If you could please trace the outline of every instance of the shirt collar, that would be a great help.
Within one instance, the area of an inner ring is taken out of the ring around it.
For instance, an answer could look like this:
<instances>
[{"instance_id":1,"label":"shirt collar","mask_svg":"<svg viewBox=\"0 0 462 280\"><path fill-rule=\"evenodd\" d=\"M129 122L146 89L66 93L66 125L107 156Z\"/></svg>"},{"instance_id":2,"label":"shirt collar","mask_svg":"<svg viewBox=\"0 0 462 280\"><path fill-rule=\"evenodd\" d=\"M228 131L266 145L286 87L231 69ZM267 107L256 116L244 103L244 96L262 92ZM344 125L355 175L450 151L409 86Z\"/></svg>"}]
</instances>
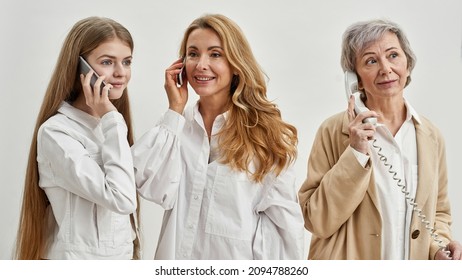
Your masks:
<instances>
[{"instance_id":1,"label":"shirt collar","mask_svg":"<svg viewBox=\"0 0 462 280\"><path fill-rule=\"evenodd\" d=\"M404 121L410 121L412 117L418 124L421 124L421 120L417 112L416 111L404 97L404 102L407 110L406 111L406 120ZM344 114L343 121L342 132L347 135L349 135L349 131L348 127L349 121L348 117L348 113L346 110ZM380 124L378 123L378 125L382 125Z\"/></svg>"},{"instance_id":2,"label":"shirt collar","mask_svg":"<svg viewBox=\"0 0 462 280\"><path fill-rule=\"evenodd\" d=\"M74 107L68 103L64 101L61 104L60 109L59 107L58 112L63 114L69 118L93 130L94 129L100 124L100 119L90 115L85 112Z\"/></svg>"},{"instance_id":3,"label":"shirt collar","mask_svg":"<svg viewBox=\"0 0 462 280\"><path fill-rule=\"evenodd\" d=\"M199 100L194 106L192 112L192 117L199 123L203 122L202 119L202 117L199 111ZM227 111L217 116L214 122L214 127L215 125L216 124L222 124L227 118L229 113L228 112L230 111ZM201 122L198 121L201 120Z\"/></svg>"},{"instance_id":4,"label":"shirt collar","mask_svg":"<svg viewBox=\"0 0 462 280\"><path fill-rule=\"evenodd\" d=\"M415 119L415 121L419 124L421 124L421 121L419 116L415 109L414 109L406 99L404 99L404 102L407 109L406 121L412 120L411 119L411 118Z\"/></svg>"}]
</instances>

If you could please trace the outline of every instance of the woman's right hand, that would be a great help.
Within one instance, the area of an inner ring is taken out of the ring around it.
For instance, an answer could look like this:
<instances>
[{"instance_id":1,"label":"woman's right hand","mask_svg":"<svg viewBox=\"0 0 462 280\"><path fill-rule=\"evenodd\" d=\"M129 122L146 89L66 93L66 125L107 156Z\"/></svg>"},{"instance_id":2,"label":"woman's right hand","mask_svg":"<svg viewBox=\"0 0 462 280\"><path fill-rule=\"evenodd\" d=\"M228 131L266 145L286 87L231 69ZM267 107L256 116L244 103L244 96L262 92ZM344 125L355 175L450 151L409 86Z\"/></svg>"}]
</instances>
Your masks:
<instances>
[{"instance_id":1,"label":"woman's right hand","mask_svg":"<svg viewBox=\"0 0 462 280\"><path fill-rule=\"evenodd\" d=\"M363 120L370 117L378 117L377 113L373 111L363 112L357 115L354 110L354 97L355 96L351 95L349 100L348 107L348 117L350 122L348 128L349 130L350 146L356 150L364 154L369 154L369 145L368 141L373 139L373 137L376 131L376 127L371 123L363 123Z\"/></svg>"},{"instance_id":2,"label":"woman's right hand","mask_svg":"<svg viewBox=\"0 0 462 280\"><path fill-rule=\"evenodd\" d=\"M180 114L182 114L187 102L188 98L187 79L186 75L183 75L183 83L181 87L177 87L177 76L182 70L183 64L183 60L179 59L173 63L170 67L166 69L165 74L165 82L164 87L166 91L168 97L169 105L169 109L170 109Z\"/></svg>"},{"instance_id":3,"label":"woman's right hand","mask_svg":"<svg viewBox=\"0 0 462 280\"><path fill-rule=\"evenodd\" d=\"M80 77L81 82L87 106L89 106L100 118L107 113L111 111L116 111L117 109L109 99L109 92L112 87L112 84L106 84L101 91L100 88L103 84L105 76L100 76L96 81L92 88L90 81L93 74L93 70L91 70L85 75L81 74Z\"/></svg>"}]
</instances>

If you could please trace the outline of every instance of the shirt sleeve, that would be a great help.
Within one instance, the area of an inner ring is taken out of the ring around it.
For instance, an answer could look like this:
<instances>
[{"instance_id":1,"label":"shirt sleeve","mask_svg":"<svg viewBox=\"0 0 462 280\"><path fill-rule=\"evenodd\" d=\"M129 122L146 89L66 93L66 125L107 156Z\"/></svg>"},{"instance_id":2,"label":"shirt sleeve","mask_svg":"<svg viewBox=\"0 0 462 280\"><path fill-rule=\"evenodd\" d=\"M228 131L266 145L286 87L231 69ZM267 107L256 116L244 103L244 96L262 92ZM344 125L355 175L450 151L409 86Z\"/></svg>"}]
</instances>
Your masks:
<instances>
[{"instance_id":1,"label":"shirt sleeve","mask_svg":"<svg viewBox=\"0 0 462 280\"><path fill-rule=\"evenodd\" d=\"M181 157L179 136L184 126L185 120L183 116L169 109L162 117L156 126L145 134L132 146L132 150L135 172L135 179L138 192L144 198L154 202L166 209L172 209L176 201L181 175Z\"/></svg>"},{"instance_id":2,"label":"shirt sleeve","mask_svg":"<svg viewBox=\"0 0 462 280\"><path fill-rule=\"evenodd\" d=\"M101 148L101 155L102 163L83 145L73 133L58 125L43 125L37 136L39 157L39 165L51 171L53 184L49 186L40 185L44 188L58 186L83 198L120 214L129 214L135 212L137 207L136 190L134 182L133 165L130 148L127 139L127 127L122 115L117 112L109 112L102 117L101 122L104 138Z\"/></svg>"},{"instance_id":3,"label":"shirt sleeve","mask_svg":"<svg viewBox=\"0 0 462 280\"><path fill-rule=\"evenodd\" d=\"M259 216L255 238L253 247L255 259L302 259L304 248L304 223L300 207L297 198L297 191L295 187L295 178L293 166L291 166L278 176L265 179L265 192L262 201L256 206L256 211Z\"/></svg>"}]
</instances>

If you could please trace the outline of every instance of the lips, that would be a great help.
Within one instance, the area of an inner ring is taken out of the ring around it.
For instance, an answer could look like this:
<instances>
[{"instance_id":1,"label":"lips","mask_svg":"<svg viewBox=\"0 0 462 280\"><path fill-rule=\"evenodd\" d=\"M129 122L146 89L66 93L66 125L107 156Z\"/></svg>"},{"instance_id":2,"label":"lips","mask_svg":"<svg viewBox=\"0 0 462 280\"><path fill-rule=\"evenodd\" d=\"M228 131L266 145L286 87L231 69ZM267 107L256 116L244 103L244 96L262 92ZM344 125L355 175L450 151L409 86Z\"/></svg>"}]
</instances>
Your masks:
<instances>
[{"instance_id":1,"label":"lips","mask_svg":"<svg viewBox=\"0 0 462 280\"><path fill-rule=\"evenodd\" d=\"M398 80L386 80L388 81L384 81L377 83L380 85L385 85L393 83L397 81Z\"/></svg>"},{"instance_id":2,"label":"lips","mask_svg":"<svg viewBox=\"0 0 462 280\"><path fill-rule=\"evenodd\" d=\"M193 77L197 80L195 81L202 82L207 82L212 80L216 78L215 77L205 76L195 76Z\"/></svg>"},{"instance_id":3,"label":"lips","mask_svg":"<svg viewBox=\"0 0 462 280\"><path fill-rule=\"evenodd\" d=\"M124 83L110 83L113 87L114 88L122 88L124 85Z\"/></svg>"}]
</instances>

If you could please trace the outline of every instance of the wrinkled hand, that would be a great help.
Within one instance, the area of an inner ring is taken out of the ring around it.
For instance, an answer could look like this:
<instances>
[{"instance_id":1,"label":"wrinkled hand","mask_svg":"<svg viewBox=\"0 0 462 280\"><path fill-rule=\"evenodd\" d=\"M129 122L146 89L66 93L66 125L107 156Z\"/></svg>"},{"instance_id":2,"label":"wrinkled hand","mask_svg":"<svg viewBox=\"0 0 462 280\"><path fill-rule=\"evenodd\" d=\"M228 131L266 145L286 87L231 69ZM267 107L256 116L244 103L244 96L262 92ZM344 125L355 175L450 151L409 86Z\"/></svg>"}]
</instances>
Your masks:
<instances>
[{"instance_id":1,"label":"wrinkled hand","mask_svg":"<svg viewBox=\"0 0 462 280\"><path fill-rule=\"evenodd\" d=\"M183 63L181 58L173 63L170 67L166 69L165 74L165 82L164 87L168 96L169 108L170 109L179 113L182 114L187 102L188 98L187 77L183 77L183 84L181 87L177 87L177 76L182 70Z\"/></svg>"},{"instance_id":2,"label":"wrinkled hand","mask_svg":"<svg viewBox=\"0 0 462 280\"><path fill-rule=\"evenodd\" d=\"M446 250L449 250L451 254L450 254L449 258L446 254L446 253L441 250L438 251L435 256L435 260L462 260L462 246L459 242L452 240L447 246Z\"/></svg>"},{"instance_id":3,"label":"wrinkled hand","mask_svg":"<svg viewBox=\"0 0 462 280\"><path fill-rule=\"evenodd\" d=\"M107 84L101 91L100 88L104 80L105 76L100 76L97 80L92 88L90 84L91 77L93 74L93 70L90 70L87 75L80 74L80 78L83 90L85 96L86 104L100 117L111 111L115 111L117 110L113 104L108 98L109 92L113 85Z\"/></svg>"},{"instance_id":4,"label":"wrinkled hand","mask_svg":"<svg viewBox=\"0 0 462 280\"><path fill-rule=\"evenodd\" d=\"M349 130L350 146L356 150L364 154L369 154L369 146L368 141L373 139L373 137L376 131L376 127L370 123L363 123L363 120L370 117L378 117L377 113L373 111L363 112L357 115L354 110L354 98L355 97L351 96L348 103L348 117L350 122L348 128Z\"/></svg>"}]
</instances>

